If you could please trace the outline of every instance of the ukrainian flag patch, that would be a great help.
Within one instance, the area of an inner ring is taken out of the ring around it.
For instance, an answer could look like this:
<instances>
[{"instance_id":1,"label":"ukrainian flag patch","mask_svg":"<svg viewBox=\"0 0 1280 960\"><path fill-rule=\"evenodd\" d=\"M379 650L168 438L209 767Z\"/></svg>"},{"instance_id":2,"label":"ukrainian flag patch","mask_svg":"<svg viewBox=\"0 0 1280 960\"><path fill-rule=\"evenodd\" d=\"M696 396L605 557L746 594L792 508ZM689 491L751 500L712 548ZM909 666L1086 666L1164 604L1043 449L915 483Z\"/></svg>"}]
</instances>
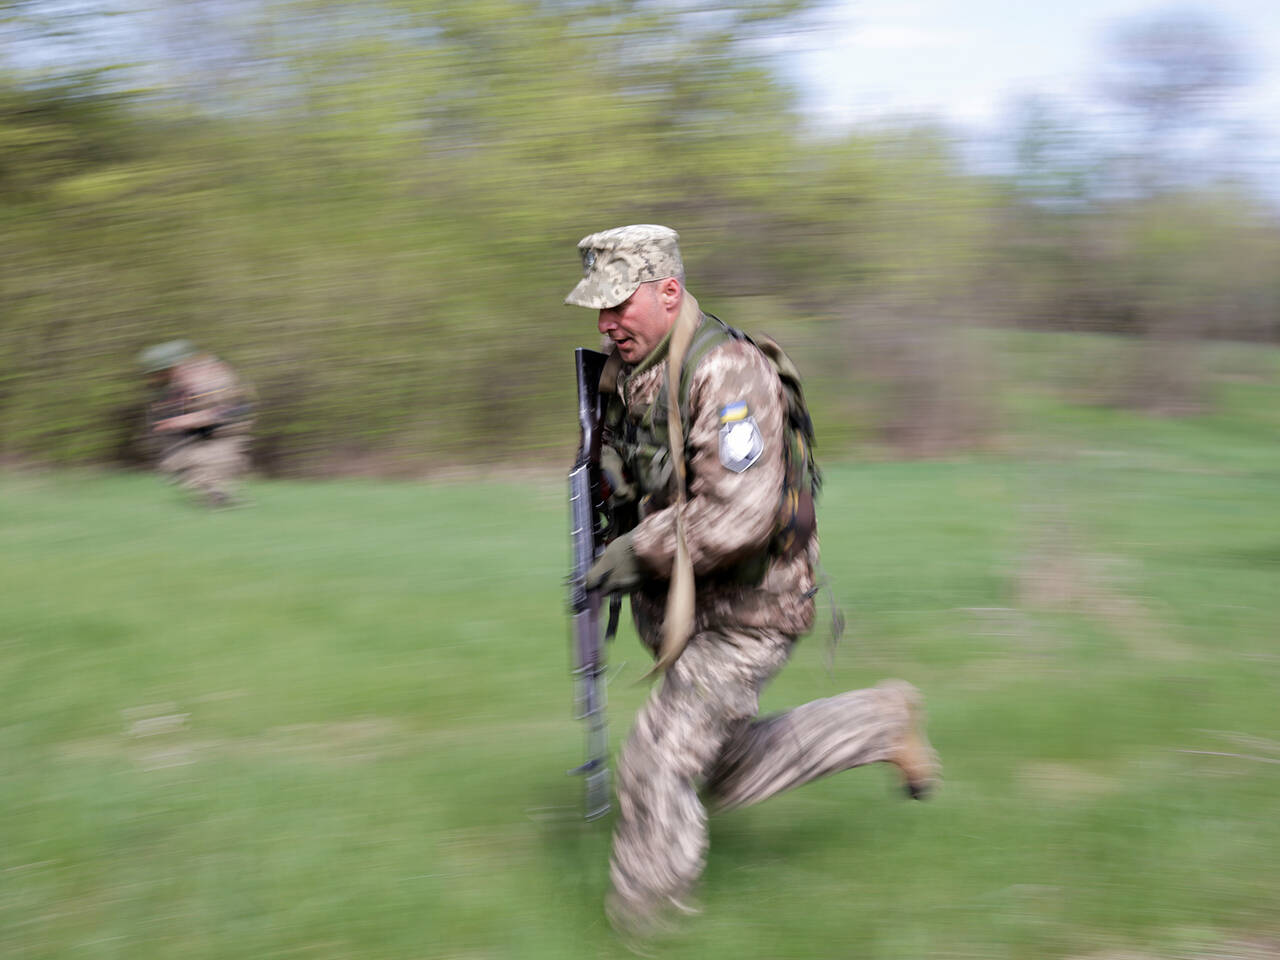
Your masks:
<instances>
[{"instance_id":1,"label":"ukrainian flag patch","mask_svg":"<svg viewBox=\"0 0 1280 960\"><path fill-rule=\"evenodd\" d=\"M725 406L721 410L719 416L719 420L721 424L736 422L744 420L749 416L748 404L744 401L739 401Z\"/></svg>"},{"instance_id":2,"label":"ukrainian flag patch","mask_svg":"<svg viewBox=\"0 0 1280 960\"><path fill-rule=\"evenodd\" d=\"M742 473L759 459L764 449L763 439L754 417L747 414L747 407L744 402L726 408L722 412L719 430L719 450L721 463L729 470L735 473ZM738 416L728 415L731 411Z\"/></svg>"}]
</instances>

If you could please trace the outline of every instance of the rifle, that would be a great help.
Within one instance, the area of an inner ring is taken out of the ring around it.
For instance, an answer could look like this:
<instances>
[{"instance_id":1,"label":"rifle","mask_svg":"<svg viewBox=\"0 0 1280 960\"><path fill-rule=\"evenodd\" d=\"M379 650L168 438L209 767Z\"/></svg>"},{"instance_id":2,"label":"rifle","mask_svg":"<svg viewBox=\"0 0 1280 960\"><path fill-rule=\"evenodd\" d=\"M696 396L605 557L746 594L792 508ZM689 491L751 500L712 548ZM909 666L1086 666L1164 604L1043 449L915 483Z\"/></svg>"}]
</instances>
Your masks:
<instances>
[{"instance_id":1,"label":"rifle","mask_svg":"<svg viewBox=\"0 0 1280 960\"><path fill-rule=\"evenodd\" d=\"M598 592L584 589L585 574L602 550L611 527L600 462L602 403L598 386L606 355L579 347L575 351L580 439L576 460L569 474L569 497L572 544L572 569L569 583L570 605L573 624L572 654L577 719L586 721L586 761L568 773L585 776L585 816L589 821L605 815L610 809L604 646L616 631L621 603L620 597L611 597L608 626L602 637L600 626L601 597Z\"/></svg>"},{"instance_id":2,"label":"rifle","mask_svg":"<svg viewBox=\"0 0 1280 960\"><path fill-rule=\"evenodd\" d=\"M185 402L181 395L170 389L166 389L147 404L146 408L143 443L143 447L149 458L158 461L190 442L190 438L182 434L156 432L155 427L160 422L185 413Z\"/></svg>"}]
</instances>

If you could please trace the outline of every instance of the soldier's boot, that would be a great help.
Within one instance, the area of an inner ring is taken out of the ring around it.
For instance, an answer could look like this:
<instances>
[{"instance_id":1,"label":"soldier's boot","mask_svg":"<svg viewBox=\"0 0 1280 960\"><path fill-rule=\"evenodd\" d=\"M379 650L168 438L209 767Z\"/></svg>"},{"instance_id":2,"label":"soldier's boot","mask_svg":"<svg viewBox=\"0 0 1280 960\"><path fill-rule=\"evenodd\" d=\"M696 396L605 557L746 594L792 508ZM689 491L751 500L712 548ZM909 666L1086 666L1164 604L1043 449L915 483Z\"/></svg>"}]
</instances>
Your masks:
<instances>
[{"instance_id":1,"label":"soldier's boot","mask_svg":"<svg viewBox=\"0 0 1280 960\"><path fill-rule=\"evenodd\" d=\"M941 778L940 760L926 737L924 725L925 718L921 695L913 686L901 681L889 681L878 685L900 695L906 703L908 717L906 725L891 747L888 760L898 768L902 776L905 791L911 799L924 800L938 789Z\"/></svg>"}]
</instances>

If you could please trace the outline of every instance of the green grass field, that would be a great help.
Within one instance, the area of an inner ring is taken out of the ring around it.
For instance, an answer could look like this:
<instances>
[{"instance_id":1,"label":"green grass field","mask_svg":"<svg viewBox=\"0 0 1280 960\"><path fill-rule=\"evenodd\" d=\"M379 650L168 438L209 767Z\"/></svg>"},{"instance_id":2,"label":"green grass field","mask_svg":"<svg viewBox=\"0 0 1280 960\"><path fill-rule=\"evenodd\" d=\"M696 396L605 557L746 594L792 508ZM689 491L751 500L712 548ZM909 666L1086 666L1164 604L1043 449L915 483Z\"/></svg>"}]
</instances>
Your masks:
<instances>
[{"instance_id":1,"label":"green grass field","mask_svg":"<svg viewBox=\"0 0 1280 960\"><path fill-rule=\"evenodd\" d=\"M609 825L578 820L582 784L563 773L580 760L582 733L572 717L563 587L568 537L559 479L441 484L255 482L252 509L203 513L147 475L0 476L0 696L0 956L7 958L353 958L586 958L630 956L602 918ZM889 768L858 769L714 821L701 913L657 952L673 958L1259 958L1280 956L1280 395L1273 377L1230 387L1218 414L1163 422L1024 395L1008 410L1014 442L1004 456L953 462L848 464L830 467L821 516L826 566L850 626L829 667L824 625L804 642L763 703L769 710L895 676L913 681L928 697L932 738L945 763L945 788L927 805L900 800ZM611 736L618 745L642 696L643 655L627 629L612 650Z\"/></svg>"}]
</instances>

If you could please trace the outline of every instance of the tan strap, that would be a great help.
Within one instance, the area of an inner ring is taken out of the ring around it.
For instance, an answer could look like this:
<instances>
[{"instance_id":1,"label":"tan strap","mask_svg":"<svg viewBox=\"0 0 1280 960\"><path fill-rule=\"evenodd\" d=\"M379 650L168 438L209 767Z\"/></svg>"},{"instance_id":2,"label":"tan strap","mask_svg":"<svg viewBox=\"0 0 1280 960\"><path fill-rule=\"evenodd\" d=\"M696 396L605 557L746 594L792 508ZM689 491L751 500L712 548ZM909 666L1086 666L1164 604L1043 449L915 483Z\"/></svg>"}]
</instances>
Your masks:
<instances>
[{"instance_id":1,"label":"tan strap","mask_svg":"<svg viewBox=\"0 0 1280 960\"><path fill-rule=\"evenodd\" d=\"M667 361L667 389L669 442L676 493L674 508L676 551L671 571L659 657L645 678L665 671L678 659L688 642L693 630L695 599L695 578L685 532L686 470L683 429L679 406L679 387L683 362L701 317L697 300L685 290L681 306L673 325Z\"/></svg>"},{"instance_id":2,"label":"tan strap","mask_svg":"<svg viewBox=\"0 0 1280 960\"><path fill-rule=\"evenodd\" d=\"M622 359L617 350L613 349L608 354L600 375L598 386L599 394L615 394L617 390L617 381L622 365Z\"/></svg>"}]
</instances>

